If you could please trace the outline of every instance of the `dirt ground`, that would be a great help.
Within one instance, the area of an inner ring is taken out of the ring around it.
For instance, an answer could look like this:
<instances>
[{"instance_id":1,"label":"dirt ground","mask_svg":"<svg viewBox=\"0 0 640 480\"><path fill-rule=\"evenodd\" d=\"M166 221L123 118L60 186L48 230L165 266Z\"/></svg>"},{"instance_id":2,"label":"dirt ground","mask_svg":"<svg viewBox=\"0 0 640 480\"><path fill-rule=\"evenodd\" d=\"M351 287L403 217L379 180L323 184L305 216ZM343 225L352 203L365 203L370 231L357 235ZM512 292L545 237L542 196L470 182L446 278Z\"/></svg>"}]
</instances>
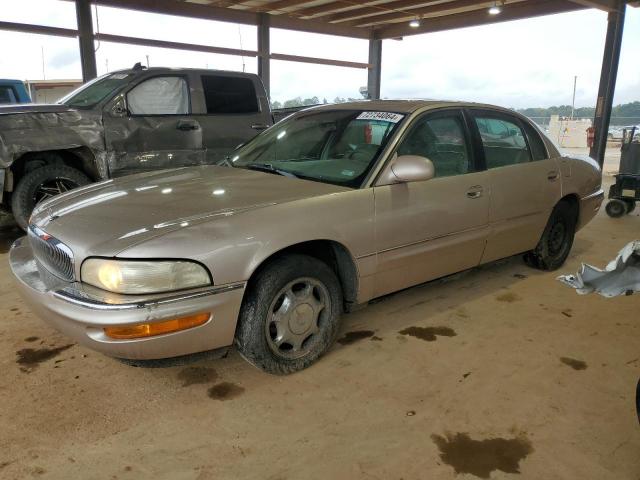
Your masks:
<instances>
[{"instance_id":1,"label":"dirt ground","mask_svg":"<svg viewBox=\"0 0 640 480\"><path fill-rule=\"evenodd\" d=\"M634 391L640 372L640 295L607 300L598 296L580 296L554 279L558 273L542 273L528 268L517 257L388 296L344 318L342 339L316 366L289 377L271 377L246 364L233 349L225 359L203 359L187 365L161 368L136 368L73 344L32 315L14 291L5 253L16 231L3 232L0 241L0 478L89 479L401 479L504 478L557 479L640 479L640 428L634 412ZM578 235L571 257L561 272L576 272L581 260L603 267L629 240L640 238L639 213L615 221L602 213Z\"/></svg>"}]
</instances>

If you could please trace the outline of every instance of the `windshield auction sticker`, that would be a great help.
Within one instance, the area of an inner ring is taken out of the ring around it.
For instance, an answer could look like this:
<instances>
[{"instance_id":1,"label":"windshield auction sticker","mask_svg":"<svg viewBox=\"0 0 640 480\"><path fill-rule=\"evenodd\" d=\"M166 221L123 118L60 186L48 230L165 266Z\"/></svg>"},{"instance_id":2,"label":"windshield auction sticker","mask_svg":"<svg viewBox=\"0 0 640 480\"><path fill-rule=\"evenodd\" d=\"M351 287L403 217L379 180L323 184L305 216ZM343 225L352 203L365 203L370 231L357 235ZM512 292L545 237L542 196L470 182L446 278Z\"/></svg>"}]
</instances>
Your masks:
<instances>
[{"instance_id":1,"label":"windshield auction sticker","mask_svg":"<svg viewBox=\"0 0 640 480\"><path fill-rule=\"evenodd\" d=\"M356 119L372 120L376 120L385 121L393 123L398 123L405 115L391 112L383 112L367 111L361 113Z\"/></svg>"}]
</instances>

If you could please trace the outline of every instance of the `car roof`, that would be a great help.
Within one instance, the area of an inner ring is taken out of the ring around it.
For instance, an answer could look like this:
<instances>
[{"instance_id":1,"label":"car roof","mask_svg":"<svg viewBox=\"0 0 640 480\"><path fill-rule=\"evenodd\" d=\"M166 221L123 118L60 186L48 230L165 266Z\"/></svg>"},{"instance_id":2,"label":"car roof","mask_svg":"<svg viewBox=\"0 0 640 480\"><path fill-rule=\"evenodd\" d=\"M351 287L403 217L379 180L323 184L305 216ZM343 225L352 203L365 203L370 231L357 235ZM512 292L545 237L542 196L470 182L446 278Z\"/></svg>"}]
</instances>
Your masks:
<instances>
[{"instance_id":1,"label":"car roof","mask_svg":"<svg viewBox=\"0 0 640 480\"><path fill-rule=\"evenodd\" d=\"M469 102L444 100L418 99L398 99L390 100L368 100L356 101L334 104L321 105L316 107L311 108L315 110L358 110L377 111L401 113L412 113L420 109L429 108L456 107L470 107L500 110L514 114L517 113L509 109L493 105Z\"/></svg>"},{"instance_id":2,"label":"car roof","mask_svg":"<svg viewBox=\"0 0 640 480\"><path fill-rule=\"evenodd\" d=\"M253 77L257 74L242 72L213 69L181 68L163 67L143 67L141 68L135 68L125 69L109 72L109 74L134 74L157 73L178 73L182 72L205 73L216 73L231 74L235 76L240 76Z\"/></svg>"}]
</instances>

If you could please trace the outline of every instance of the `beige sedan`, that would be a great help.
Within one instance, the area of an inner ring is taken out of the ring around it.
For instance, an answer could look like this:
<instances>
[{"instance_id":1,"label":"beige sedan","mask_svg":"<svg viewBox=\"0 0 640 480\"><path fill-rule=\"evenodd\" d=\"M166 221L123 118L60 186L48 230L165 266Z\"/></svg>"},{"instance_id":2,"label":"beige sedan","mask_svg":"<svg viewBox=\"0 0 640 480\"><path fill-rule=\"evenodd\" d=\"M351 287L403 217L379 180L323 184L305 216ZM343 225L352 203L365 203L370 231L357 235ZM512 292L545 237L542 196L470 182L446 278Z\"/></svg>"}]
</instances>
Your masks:
<instances>
[{"instance_id":1,"label":"beige sedan","mask_svg":"<svg viewBox=\"0 0 640 480\"><path fill-rule=\"evenodd\" d=\"M293 114L234 152L223 166L194 167L130 176L78 189L37 206L26 237L15 242L9 259L27 303L47 322L84 345L112 356L133 359L157 359L210 350L235 344L247 360L269 373L287 374L308 367L332 346L338 332L341 313L376 297L520 252L531 267L549 270L560 267L569 253L575 233L594 217L603 199L600 168L590 157L565 157L531 121L511 111L487 105L429 101L375 101L322 106Z\"/></svg>"}]
</instances>

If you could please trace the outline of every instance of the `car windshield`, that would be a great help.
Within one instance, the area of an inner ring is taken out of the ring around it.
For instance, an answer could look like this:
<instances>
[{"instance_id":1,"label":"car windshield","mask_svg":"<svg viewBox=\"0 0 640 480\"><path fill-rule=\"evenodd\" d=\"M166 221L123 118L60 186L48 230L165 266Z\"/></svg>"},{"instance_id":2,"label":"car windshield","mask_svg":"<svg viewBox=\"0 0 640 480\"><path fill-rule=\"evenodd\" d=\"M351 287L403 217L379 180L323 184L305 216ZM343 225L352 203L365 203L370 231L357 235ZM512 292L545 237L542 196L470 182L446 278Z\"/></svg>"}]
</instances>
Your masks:
<instances>
[{"instance_id":1,"label":"car windshield","mask_svg":"<svg viewBox=\"0 0 640 480\"><path fill-rule=\"evenodd\" d=\"M289 176L355 188L359 187L404 116L398 113L355 110L327 110L315 112L307 112L290 117L275 125L232 154L231 163L235 167L269 171Z\"/></svg>"},{"instance_id":2,"label":"car windshield","mask_svg":"<svg viewBox=\"0 0 640 480\"><path fill-rule=\"evenodd\" d=\"M76 108L90 108L98 104L124 85L129 83L132 74L120 73L114 73L99 77L83 85L58 101L59 103Z\"/></svg>"}]
</instances>

